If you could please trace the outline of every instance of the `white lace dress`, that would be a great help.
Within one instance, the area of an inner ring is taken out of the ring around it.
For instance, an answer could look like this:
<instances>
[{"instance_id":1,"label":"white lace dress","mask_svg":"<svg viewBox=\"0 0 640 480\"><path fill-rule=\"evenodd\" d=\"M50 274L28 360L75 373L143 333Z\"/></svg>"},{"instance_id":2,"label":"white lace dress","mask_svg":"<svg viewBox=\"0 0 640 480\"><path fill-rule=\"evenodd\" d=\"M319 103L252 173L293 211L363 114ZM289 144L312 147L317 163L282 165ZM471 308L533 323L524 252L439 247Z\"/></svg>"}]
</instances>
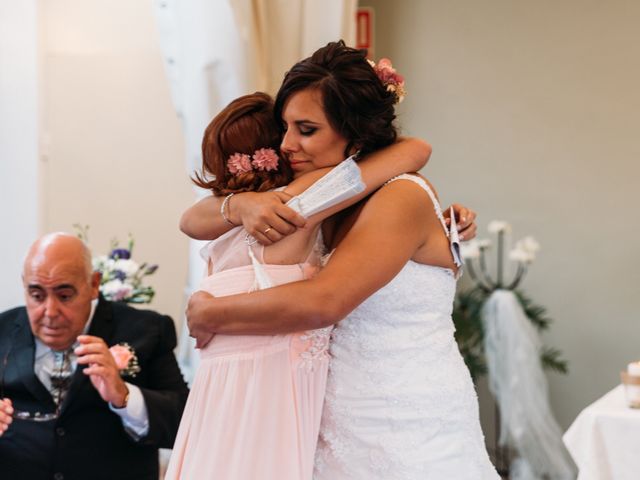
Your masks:
<instances>
[{"instance_id":1,"label":"white lace dress","mask_svg":"<svg viewBox=\"0 0 640 480\"><path fill-rule=\"evenodd\" d=\"M365 479L404 480L483 480L499 478L487 455L479 420L477 398L472 380L454 339L454 327L451 316L456 283L455 275L448 269L420 264L410 261L391 282L367 299L334 329L330 348L331 360L314 476L315 480ZM443 223L441 210L434 195L425 183L413 176L400 176L417 183L429 193L438 215Z\"/></svg>"}]
</instances>

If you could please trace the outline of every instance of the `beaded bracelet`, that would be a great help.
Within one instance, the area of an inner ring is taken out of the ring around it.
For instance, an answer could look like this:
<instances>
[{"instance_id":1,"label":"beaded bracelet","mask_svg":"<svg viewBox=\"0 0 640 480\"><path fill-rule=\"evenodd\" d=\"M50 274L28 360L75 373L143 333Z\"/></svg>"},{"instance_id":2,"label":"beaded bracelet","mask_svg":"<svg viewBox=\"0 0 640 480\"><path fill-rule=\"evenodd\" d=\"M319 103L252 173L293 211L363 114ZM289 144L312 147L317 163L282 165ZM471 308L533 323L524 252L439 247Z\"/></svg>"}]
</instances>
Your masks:
<instances>
[{"instance_id":1,"label":"beaded bracelet","mask_svg":"<svg viewBox=\"0 0 640 480\"><path fill-rule=\"evenodd\" d=\"M225 222L230 225L236 227L234 226L238 226L232 222L225 214L225 210L230 199L235 193L229 193L224 199L221 205L220 209L220 213Z\"/></svg>"}]
</instances>

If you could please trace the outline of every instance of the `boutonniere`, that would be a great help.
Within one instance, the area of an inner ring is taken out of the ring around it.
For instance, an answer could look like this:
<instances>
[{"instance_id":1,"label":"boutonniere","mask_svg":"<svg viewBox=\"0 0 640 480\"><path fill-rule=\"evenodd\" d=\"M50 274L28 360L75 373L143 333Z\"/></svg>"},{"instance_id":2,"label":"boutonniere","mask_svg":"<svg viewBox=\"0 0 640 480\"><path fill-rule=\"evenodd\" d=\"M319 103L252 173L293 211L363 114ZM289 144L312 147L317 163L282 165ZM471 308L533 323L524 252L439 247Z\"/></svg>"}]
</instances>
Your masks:
<instances>
[{"instance_id":1,"label":"boutonniere","mask_svg":"<svg viewBox=\"0 0 640 480\"><path fill-rule=\"evenodd\" d=\"M120 374L122 377L129 376L134 377L141 371L135 351L127 342L122 342L109 348L109 350L113 357Z\"/></svg>"}]
</instances>

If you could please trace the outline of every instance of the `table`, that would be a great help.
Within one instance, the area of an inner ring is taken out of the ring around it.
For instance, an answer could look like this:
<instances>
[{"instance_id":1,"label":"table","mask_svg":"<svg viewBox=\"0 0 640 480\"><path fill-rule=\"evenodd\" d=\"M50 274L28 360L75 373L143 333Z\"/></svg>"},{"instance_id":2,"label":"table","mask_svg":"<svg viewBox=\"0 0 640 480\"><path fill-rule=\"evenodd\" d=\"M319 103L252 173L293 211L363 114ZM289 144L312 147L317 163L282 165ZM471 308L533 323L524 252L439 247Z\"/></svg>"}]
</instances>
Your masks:
<instances>
[{"instance_id":1,"label":"table","mask_svg":"<svg viewBox=\"0 0 640 480\"><path fill-rule=\"evenodd\" d=\"M578 480L640 480L640 410L628 408L623 385L619 385L589 406L580 413L563 437L564 442L580 470Z\"/></svg>"}]
</instances>

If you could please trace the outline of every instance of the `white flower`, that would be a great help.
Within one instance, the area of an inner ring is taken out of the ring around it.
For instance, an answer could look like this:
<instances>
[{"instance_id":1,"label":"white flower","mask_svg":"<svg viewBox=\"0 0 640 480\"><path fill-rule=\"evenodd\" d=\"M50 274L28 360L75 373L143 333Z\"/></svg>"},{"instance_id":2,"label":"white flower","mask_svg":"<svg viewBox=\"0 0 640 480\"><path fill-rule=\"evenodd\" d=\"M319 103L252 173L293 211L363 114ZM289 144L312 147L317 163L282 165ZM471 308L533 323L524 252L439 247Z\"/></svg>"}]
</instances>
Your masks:
<instances>
[{"instance_id":1,"label":"white flower","mask_svg":"<svg viewBox=\"0 0 640 480\"><path fill-rule=\"evenodd\" d=\"M490 247L491 247L492 243L490 239L479 239L478 241L477 239L478 247L481 249L486 249Z\"/></svg>"},{"instance_id":2,"label":"white flower","mask_svg":"<svg viewBox=\"0 0 640 480\"><path fill-rule=\"evenodd\" d=\"M514 248L509 255L510 259L516 261L529 264L533 262L536 256L536 252L540 250L540 246L538 242L531 236L527 236L517 242Z\"/></svg>"},{"instance_id":3,"label":"white flower","mask_svg":"<svg viewBox=\"0 0 640 480\"><path fill-rule=\"evenodd\" d=\"M480 255L480 249L479 242L475 239L470 241L461 243L460 246L460 253L463 259L466 260L477 259Z\"/></svg>"},{"instance_id":4,"label":"white flower","mask_svg":"<svg viewBox=\"0 0 640 480\"><path fill-rule=\"evenodd\" d=\"M130 296L133 291L133 287L129 284L125 283L118 279L114 279L105 283L101 285L100 290L105 297L109 300L116 301L120 301Z\"/></svg>"},{"instance_id":5,"label":"white flower","mask_svg":"<svg viewBox=\"0 0 640 480\"><path fill-rule=\"evenodd\" d=\"M113 269L121 271L125 274L127 278L132 277L137 273L140 267L138 263L130 259L119 259L114 261Z\"/></svg>"},{"instance_id":6,"label":"white flower","mask_svg":"<svg viewBox=\"0 0 640 480\"><path fill-rule=\"evenodd\" d=\"M517 248L519 247L528 252L534 254L540 250L540 245L532 236L527 236L517 242L516 247Z\"/></svg>"},{"instance_id":7,"label":"white flower","mask_svg":"<svg viewBox=\"0 0 640 480\"><path fill-rule=\"evenodd\" d=\"M521 248L515 248L509 252L509 258L513 261L528 264L532 263L535 258L534 254Z\"/></svg>"},{"instance_id":8,"label":"white flower","mask_svg":"<svg viewBox=\"0 0 640 480\"><path fill-rule=\"evenodd\" d=\"M511 232L511 226L508 222L504 221L500 221L494 220L489 223L488 228L489 232L494 234L502 232L509 233Z\"/></svg>"},{"instance_id":9,"label":"white flower","mask_svg":"<svg viewBox=\"0 0 640 480\"><path fill-rule=\"evenodd\" d=\"M108 261L108 257L104 255L100 255L102 256L97 256L92 258L92 266L94 270L99 271L97 270L102 271L104 266L107 262Z\"/></svg>"}]
</instances>

